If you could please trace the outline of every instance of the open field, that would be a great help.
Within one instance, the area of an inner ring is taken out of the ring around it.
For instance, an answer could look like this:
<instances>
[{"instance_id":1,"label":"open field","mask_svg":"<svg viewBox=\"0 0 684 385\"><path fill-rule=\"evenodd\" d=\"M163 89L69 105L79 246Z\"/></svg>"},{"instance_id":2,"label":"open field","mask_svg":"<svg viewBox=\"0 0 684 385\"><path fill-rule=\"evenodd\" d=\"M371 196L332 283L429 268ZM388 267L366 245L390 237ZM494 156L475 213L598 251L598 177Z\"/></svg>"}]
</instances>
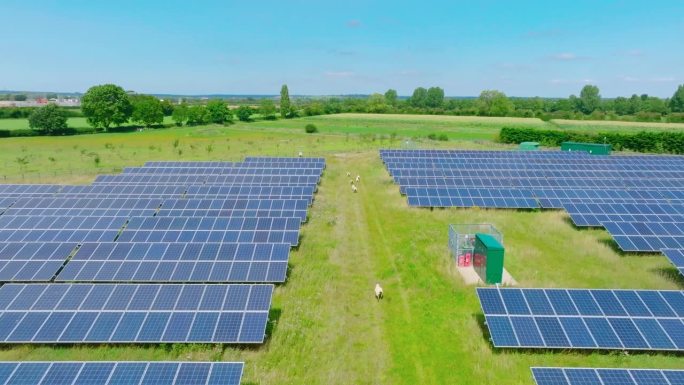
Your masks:
<instances>
[{"instance_id":1,"label":"open field","mask_svg":"<svg viewBox=\"0 0 684 385\"><path fill-rule=\"evenodd\" d=\"M679 131L684 130L684 123L627 122L611 121L572 120L555 119L550 121L562 129L573 131L582 131L589 130L601 132L618 130L622 132L657 131Z\"/></svg>"},{"instance_id":2,"label":"open field","mask_svg":"<svg viewBox=\"0 0 684 385\"><path fill-rule=\"evenodd\" d=\"M29 129L28 119L0 119L0 130L8 130L25 129ZM68 120L68 126L71 128L86 128L90 127L87 122L86 118L80 117L69 117ZM166 124L172 124L173 122L170 117L165 117L164 122Z\"/></svg>"},{"instance_id":3,"label":"open field","mask_svg":"<svg viewBox=\"0 0 684 385\"><path fill-rule=\"evenodd\" d=\"M423 142L423 147L502 148L479 134L476 121L453 122L443 123L439 117L412 120L401 126L402 115L388 120L346 115L234 125L228 128L211 126L115 134L0 139L0 162L5 182L88 183L98 173L113 172L151 160L238 160L247 155L293 156L300 150L307 156L325 156L328 163L307 224L303 226L301 247L291 253L291 272L287 282L275 290L270 334L265 345L252 347L198 345L102 346L6 346L0 349L0 360L225 360L246 362L243 384L533 384L529 366L562 366L682 368L682 356L660 353L615 353L552 351L498 351L488 342L474 288L462 284L447 250L447 224L490 222L503 232L507 249L507 268L522 287L553 287L684 289L684 281L663 256L617 254L607 233L601 230L578 230L571 225L566 214L560 211L534 211L451 209L432 210L409 208L380 161L377 148L401 146L401 141L350 134L396 129L399 136L422 130L448 130L454 140L447 142ZM345 173L349 171L362 176L358 194L351 194ZM373 284L380 281L387 297L379 304L373 297ZM306 136L302 128L311 120L323 133ZM502 122L482 129L498 132ZM26 157L27 164L16 161Z\"/></svg>"}]
</instances>

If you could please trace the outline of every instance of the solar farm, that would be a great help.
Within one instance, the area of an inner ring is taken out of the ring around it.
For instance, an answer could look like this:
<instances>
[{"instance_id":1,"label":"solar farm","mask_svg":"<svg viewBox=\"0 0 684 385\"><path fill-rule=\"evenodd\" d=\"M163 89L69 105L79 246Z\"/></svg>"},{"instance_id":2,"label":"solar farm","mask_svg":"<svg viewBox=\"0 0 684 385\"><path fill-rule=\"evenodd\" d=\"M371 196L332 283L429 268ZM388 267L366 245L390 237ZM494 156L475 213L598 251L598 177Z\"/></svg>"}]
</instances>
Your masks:
<instances>
[{"instance_id":1,"label":"solar farm","mask_svg":"<svg viewBox=\"0 0 684 385\"><path fill-rule=\"evenodd\" d=\"M90 186L46 185L1 185L0 229L0 339L7 344L138 344L161 343L263 344L275 285L286 281L290 249L299 245L300 231L326 163L320 158L247 158L242 162L152 162L144 166L126 168L120 175L101 175ZM16 363L0 362L0 384L239 384L244 363L148 362L70 362Z\"/></svg>"},{"instance_id":2,"label":"solar farm","mask_svg":"<svg viewBox=\"0 0 684 385\"><path fill-rule=\"evenodd\" d=\"M134 144L113 133L84 138L25 139L28 152L78 157L83 147L114 143L104 167L56 165L55 177L14 177L0 187L0 384L20 383L53 384L411 384L677 384L681 375L684 281L679 206L684 198L682 157L621 154L602 156L555 151L519 152L490 143L448 142L433 150L410 150L353 137L306 136L274 131L228 131L210 156L201 149L220 134L178 129L185 155L179 160L166 131L142 132ZM501 232L506 249L505 266L518 283L514 286L469 285L456 271L457 261L449 255L448 228L455 223L491 223ZM385 289L385 299L377 301L372 294L376 282ZM23 150L4 146L0 142L0 159ZM349 185L360 174L357 193ZM301 148L308 157L294 157Z\"/></svg>"}]
</instances>

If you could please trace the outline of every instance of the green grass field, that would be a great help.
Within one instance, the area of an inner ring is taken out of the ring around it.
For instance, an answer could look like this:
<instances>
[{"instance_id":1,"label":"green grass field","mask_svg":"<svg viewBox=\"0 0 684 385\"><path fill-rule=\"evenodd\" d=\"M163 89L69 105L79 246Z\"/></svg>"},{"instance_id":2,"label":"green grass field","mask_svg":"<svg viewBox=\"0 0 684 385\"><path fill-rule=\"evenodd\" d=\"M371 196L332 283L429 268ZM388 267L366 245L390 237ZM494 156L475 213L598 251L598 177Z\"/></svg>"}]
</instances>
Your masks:
<instances>
[{"instance_id":1,"label":"green grass field","mask_svg":"<svg viewBox=\"0 0 684 385\"><path fill-rule=\"evenodd\" d=\"M556 119L550 121L559 128L572 131L585 131L589 130L599 132L604 132L617 131L629 133L633 133L643 131L680 131L684 130L684 123L660 123L638 122L601 121L564 120Z\"/></svg>"},{"instance_id":2,"label":"green grass field","mask_svg":"<svg viewBox=\"0 0 684 385\"><path fill-rule=\"evenodd\" d=\"M342 115L285 121L159 130L116 134L0 139L0 156L5 182L37 183L89 183L99 173L118 172L122 167L140 165L149 160L238 160L248 155L292 156L302 150L305 156L324 156L328 162L307 224L303 225L301 246L291 253L291 273L286 283L277 287L273 302L270 334L263 346L241 347L202 345L94 346L7 345L0 350L1 360L233 360L246 362L243 384L533 384L529 366L561 366L682 368L681 357L673 354L557 351L499 351L488 342L474 288L463 284L447 251L447 226L451 223L491 223L504 233L507 250L507 269L523 287L560 287L684 289L684 281L663 256L618 254L604 230L577 230L564 212L461 209L410 209L383 166L377 149L401 146L402 140L358 135L378 131L383 135L412 136L415 132L445 130L454 139L447 142L422 141L418 146L493 149L507 148L487 141L505 122L428 118L393 116ZM350 192L346 171L362 175L358 195ZM382 282L387 298L377 303L372 295L375 282ZM307 136L302 129L308 121L317 124L322 133Z\"/></svg>"}]
</instances>

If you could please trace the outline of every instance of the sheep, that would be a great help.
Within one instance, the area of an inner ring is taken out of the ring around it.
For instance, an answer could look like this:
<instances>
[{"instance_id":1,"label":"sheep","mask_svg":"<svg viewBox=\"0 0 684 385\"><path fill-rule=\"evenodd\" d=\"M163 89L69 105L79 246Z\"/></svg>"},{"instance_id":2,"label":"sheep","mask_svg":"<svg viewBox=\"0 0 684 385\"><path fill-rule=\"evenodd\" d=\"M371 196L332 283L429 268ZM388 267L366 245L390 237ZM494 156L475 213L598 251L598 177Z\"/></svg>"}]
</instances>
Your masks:
<instances>
[{"instance_id":1,"label":"sheep","mask_svg":"<svg viewBox=\"0 0 684 385\"><path fill-rule=\"evenodd\" d=\"M382 288L379 283L376 283L374 291L375 291L375 296L378 301L384 297L384 293Z\"/></svg>"},{"instance_id":2,"label":"sheep","mask_svg":"<svg viewBox=\"0 0 684 385\"><path fill-rule=\"evenodd\" d=\"M355 193L359 190L357 188L356 186L352 184L352 192Z\"/></svg>"},{"instance_id":3,"label":"sheep","mask_svg":"<svg viewBox=\"0 0 684 385\"><path fill-rule=\"evenodd\" d=\"M354 185L354 180L353 179L349 179L351 180L349 181L351 185Z\"/></svg>"},{"instance_id":4,"label":"sheep","mask_svg":"<svg viewBox=\"0 0 684 385\"><path fill-rule=\"evenodd\" d=\"M349 177L351 177L351 173L350 172L346 172L346 176Z\"/></svg>"},{"instance_id":5,"label":"sheep","mask_svg":"<svg viewBox=\"0 0 684 385\"><path fill-rule=\"evenodd\" d=\"M356 177L356 181L357 183L360 182L360 175L357 175Z\"/></svg>"}]
</instances>

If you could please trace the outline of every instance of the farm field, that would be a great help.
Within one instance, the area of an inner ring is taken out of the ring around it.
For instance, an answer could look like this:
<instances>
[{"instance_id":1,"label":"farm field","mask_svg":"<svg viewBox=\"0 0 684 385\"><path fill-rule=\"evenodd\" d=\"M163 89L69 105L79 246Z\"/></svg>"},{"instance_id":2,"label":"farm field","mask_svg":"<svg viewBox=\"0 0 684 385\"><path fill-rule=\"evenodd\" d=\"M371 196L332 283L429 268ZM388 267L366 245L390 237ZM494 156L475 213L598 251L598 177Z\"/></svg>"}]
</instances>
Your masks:
<instances>
[{"instance_id":1,"label":"farm field","mask_svg":"<svg viewBox=\"0 0 684 385\"><path fill-rule=\"evenodd\" d=\"M46 346L7 346L0 350L0 360L208 360L245 361L244 384L533 384L529 366L564 366L681 368L681 357L674 354L494 350L490 345L474 288L463 284L447 252L447 226L451 223L492 223L504 234L507 251L507 268L522 287L684 289L684 280L663 256L618 254L604 230L577 230L563 211L534 211L409 208L379 159L378 148L401 147L401 137L442 130L450 135L450 142L419 141L421 147L497 149L507 148L489 141L509 119L494 121L478 118L428 117L343 114L273 122L239 123L229 127L209 126L116 134L0 139L0 159L4 183L89 183L97 174L117 172L126 166L138 166L149 160L237 160L249 155L293 156L300 150L307 156L325 156L327 165L307 224L302 227L302 245L290 254L291 272L287 282L275 291L268 337L264 345L255 347L199 345ZM358 194L351 194L346 171L362 175ZM383 303L374 301L372 287L381 281L387 295ZM322 133L304 135L303 126L312 121ZM358 135L371 132L382 136ZM515 124L536 124L525 120ZM394 131L399 138L389 138Z\"/></svg>"},{"instance_id":2,"label":"farm field","mask_svg":"<svg viewBox=\"0 0 684 385\"><path fill-rule=\"evenodd\" d=\"M582 131L589 130L602 132L603 131L637 132L642 131L679 131L684 130L684 123L629 122L608 121L574 120L569 120L555 119L550 121L560 128L565 130L576 131Z\"/></svg>"}]
</instances>

